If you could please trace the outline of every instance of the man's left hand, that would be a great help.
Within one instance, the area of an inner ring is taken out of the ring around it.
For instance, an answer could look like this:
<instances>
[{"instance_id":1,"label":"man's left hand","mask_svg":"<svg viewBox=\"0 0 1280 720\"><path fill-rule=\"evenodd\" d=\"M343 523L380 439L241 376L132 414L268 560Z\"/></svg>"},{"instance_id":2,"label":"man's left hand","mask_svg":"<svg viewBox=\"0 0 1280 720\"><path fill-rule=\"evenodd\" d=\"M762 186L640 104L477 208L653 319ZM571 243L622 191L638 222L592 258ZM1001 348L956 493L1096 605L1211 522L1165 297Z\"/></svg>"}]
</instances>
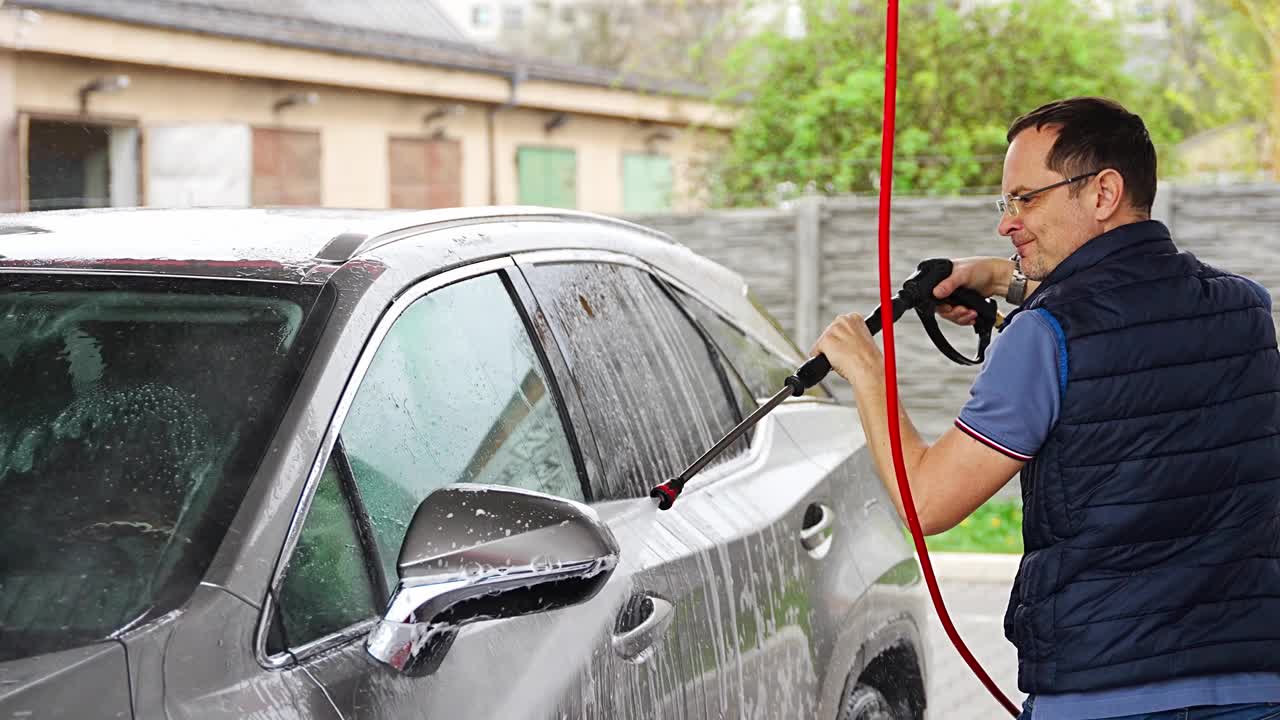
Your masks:
<instances>
[{"instance_id":1,"label":"man's left hand","mask_svg":"<svg viewBox=\"0 0 1280 720\"><path fill-rule=\"evenodd\" d=\"M840 315L826 328L811 350L810 355L825 354L833 369L851 384L858 377L866 377L869 373L883 375L883 355L868 329L864 318L856 313Z\"/></svg>"}]
</instances>

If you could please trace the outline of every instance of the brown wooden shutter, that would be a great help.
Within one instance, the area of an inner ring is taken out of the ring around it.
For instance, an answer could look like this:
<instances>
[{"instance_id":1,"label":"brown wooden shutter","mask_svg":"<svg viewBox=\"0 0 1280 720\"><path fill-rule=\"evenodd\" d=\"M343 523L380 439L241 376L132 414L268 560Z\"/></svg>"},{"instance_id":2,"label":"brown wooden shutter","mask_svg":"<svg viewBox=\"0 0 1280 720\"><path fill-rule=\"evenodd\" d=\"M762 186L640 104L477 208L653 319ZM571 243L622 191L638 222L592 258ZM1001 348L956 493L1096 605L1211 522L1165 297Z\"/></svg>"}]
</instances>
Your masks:
<instances>
[{"instance_id":1,"label":"brown wooden shutter","mask_svg":"<svg viewBox=\"0 0 1280 720\"><path fill-rule=\"evenodd\" d=\"M322 202L321 169L321 141L319 132L260 128L253 128L253 176L252 201L255 206L270 205L320 206Z\"/></svg>"},{"instance_id":2,"label":"brown wooden shutter","mask_svg":"<svg viewBox=\"0 0 1280 720\"><path fill-rule=\"evenodd\" d=\"M392 138L389 143L390 203L393 208L424 208L455 207L461 205L461 144L458 140L439 139Z\"/></svg>"}]
</instances>

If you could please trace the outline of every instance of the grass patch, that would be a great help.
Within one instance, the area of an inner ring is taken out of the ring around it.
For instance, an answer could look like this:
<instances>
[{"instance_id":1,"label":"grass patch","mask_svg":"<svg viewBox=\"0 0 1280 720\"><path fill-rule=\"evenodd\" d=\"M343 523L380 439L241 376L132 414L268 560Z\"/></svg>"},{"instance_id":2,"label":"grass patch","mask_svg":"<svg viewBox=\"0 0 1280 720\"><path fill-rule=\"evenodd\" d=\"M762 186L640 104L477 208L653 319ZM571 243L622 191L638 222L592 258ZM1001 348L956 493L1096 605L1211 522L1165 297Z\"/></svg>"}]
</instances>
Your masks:
<instances>
[{"instance_id":1,"label":"grass patch","mask_svg":"<svg viewBox=\"0 0 1280 720\"><path fill-rule=\"evenodd\" d=\"M1023 550L1022 533L1022 507L1020 502L1004 500L990 500L955 527L941 534L926 537L926 546L930 551L1021 554Z\"/></svg>"}]
</instances>

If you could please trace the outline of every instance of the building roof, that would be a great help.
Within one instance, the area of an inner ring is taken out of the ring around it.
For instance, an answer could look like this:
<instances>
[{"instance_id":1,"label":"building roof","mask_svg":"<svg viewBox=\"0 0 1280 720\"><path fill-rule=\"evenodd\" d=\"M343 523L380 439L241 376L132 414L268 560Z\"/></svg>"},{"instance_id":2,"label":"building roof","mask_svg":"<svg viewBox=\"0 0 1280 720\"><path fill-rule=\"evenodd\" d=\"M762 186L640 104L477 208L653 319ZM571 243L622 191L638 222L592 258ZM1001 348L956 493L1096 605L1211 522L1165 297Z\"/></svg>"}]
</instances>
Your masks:
<instances>
[{"instance_id":1,"label":"building roof","mask_svg":"<svg viewBox=\"0 0 1280 720\"><path fill-rule=\"evenodd\" d=\"M467 37L432 0L413 0L409 2L336 2L332 0L273 0L267 3L260 0L180 0L184 4L203 7L235 16L245 13L270 16L281 22L295 21L320 23L359 30L398 34L407 34L457 44L467 44ZM128 5L145 7L148 3L139 3L135 0Z\"/></svg>"},{"instance_id":2,"label":"building roof","mask_svg":"<svg viewBox=\"0 0 1280 720\"><path fill-rule=\"evenodd\" d=\"M31 9L61 12L123 22L274 44L508 76L701 98L709 97L709 89L695 83L649 78L610 70L530 59L487 50L465 41L461 33L430 0L371 0L355 3L326 0L279 0L270 4L254 0L9 0L8 5Z\"/></svg>"}]
</instances>

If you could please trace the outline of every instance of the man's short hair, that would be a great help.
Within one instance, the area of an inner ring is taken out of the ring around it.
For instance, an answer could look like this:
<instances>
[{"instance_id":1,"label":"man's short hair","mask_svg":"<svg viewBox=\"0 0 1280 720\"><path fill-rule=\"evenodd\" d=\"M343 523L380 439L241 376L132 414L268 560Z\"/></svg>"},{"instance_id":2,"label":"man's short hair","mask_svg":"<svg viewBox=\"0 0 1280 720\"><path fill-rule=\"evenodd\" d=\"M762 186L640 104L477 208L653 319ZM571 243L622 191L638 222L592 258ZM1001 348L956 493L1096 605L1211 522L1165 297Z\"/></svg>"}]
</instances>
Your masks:
<instances>
[{"instance_id":1,"label":"man's short hair","mask_svg":"<svg viewBox=\"0 0 1280 720\"><path fill-rule=\"evenodd\" d=\"M1046 104L1020 117L1010 126L1007 136L1009 143L1024 130L1033 127L1039 131L1047 126L1059 132L1047 159L1047 168L1068 177L1108 168L1116 170L1124 178L1125 192L1132 207L1149 215L1155 198L1157 183L1157 162L1155 150L1143 120L1113 100L1095 97L1076 97ZM1077 195L1084 185L1071 187L1071 194Z\"/></svg>"}]
</instances>

